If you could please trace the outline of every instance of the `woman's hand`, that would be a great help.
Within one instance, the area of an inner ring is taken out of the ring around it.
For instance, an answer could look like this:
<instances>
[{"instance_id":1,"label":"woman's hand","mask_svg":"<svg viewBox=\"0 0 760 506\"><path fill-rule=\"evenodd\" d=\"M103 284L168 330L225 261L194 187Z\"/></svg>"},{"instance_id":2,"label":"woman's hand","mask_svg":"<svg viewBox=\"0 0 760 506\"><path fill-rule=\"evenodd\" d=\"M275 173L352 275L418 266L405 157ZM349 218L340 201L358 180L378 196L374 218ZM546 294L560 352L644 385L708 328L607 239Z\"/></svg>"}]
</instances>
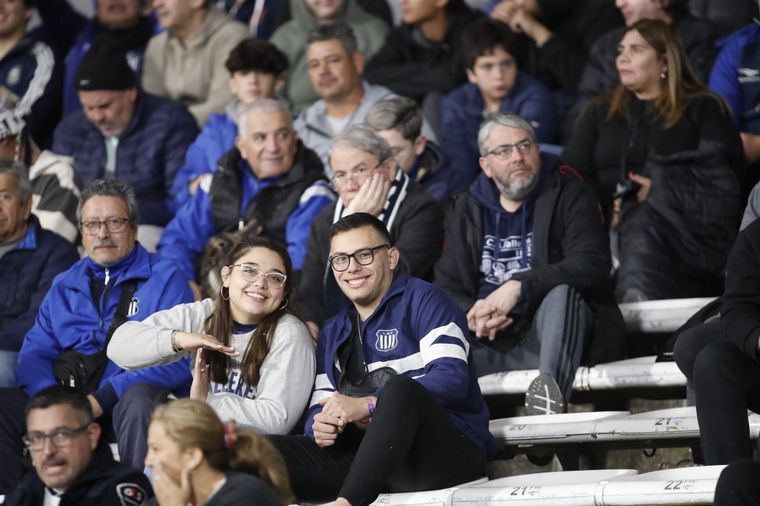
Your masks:
<instances>
[{"instance_id":1,"label":"woman's hand","mask_svg":"<svg viewBox=\"0 0 760 506\"><path fill-rule=\"evenodd\" d=\"M344 426L349 423L369 418L370 414L366 396L356 398L347 396L336 392L329 398L320 402L323 406L322 412L330 416L340 419ZM376 404L376 399L374 399L372 404Z\"/></svg>"},{"instance_id":2,"label":"woman's hand","mask_svg":"<svg viewBox=\"0 0 760 506\"><path fill-rule=\"evenodd\" d=\"M193 351L200 349L206 349L220 352L232 357L240 355L232 346L226 346L213 336L206 334L184 332L177 329L174 333L175 344L184 350Z\"/></svg>"},{"instance_id":3,"label":"woman's hand","mask_svg":"<svg viewBox=\"0 0 760 506\"><path fill-rule=\"evenodd\" d=\"M153 479L153 488L157 501L160 506L192 506L194 502L193 492L190 483L190 468L183 469L180 476L180 482L175 481L169 474L165 472L162 466L159 464L153 467L154 478Z\"/></svg>"},{"instance_id":4,"label":"woman's hand","mask_svg":"<svg viewBox=\"0 0 760 506\"><path fill-rule=\"evenodd\" d=\"M190 391L190 398L205 402L208 396L209 382L209 366L205 363L204 352L202 348L197 351L194 369L193 379Z\"/></svg>"},{"instance_id":5,"label":"woman's hand","mask_svg":"<svg viewBox=\"0 0 760 506\"><path fill-rule=\"evenodd\" d=\"M642 203L646 201L650 192L652 184L652 179L629 171L629 179L634 182L640 185L640 187L637 192L636 196L638 203Z\"/></svg>"}]
</instances>

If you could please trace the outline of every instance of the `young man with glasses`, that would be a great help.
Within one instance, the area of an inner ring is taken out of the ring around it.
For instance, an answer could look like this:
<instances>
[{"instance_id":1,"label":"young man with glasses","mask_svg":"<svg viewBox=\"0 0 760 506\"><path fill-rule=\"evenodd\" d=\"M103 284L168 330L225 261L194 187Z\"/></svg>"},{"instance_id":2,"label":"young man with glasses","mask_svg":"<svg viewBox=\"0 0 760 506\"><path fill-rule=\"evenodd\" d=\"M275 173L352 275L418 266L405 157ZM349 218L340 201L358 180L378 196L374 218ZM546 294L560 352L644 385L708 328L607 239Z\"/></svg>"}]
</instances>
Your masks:
<instances>
[{"instance_id":1,"label":"young man with glasses","mask_svg":"<svg viewBox=\"0 0 760 506\"><path fill-rule=\"evenodd\" d=\"M94 419L90 404L82 393L65 386L53 386L40 392L27 404L26 411L27 432L22 439L34 464L34 471L27 474L17 487L6 498L4 505L23 506L74 504L82 506L138 506L146 503L154 493L147 478L141 471L115 461L109 446L102 437L102 429Z\"/></svg>"},{"instance_id":2,"label":"young man with glasses","mask_svg":"<svg viewBox=\"0 0 760 506\"><path fill-rule=\"evenodd\" d=\"M479 375L518 369L540 369L540 374L529 387L525 402L528 414L549 414L564 411L571 393L576 370L584 356L590 361L612 360L622 354L623 320L613 298L608 278L611 263L608 237L593 190L581 182L572 167L560 166L556 157L542 153L530 123L517 116L496 112L485 120L478 134L481 174L466 193L459 196L447 210L444 253L435 268L435 283L455 299L467 315L469 329L481 340L473 344L473 358Z\"/></svg>"},{"instance_id":3,"label":"young man with glasses","mask_svg":"<svg viewBox=\"0 0 760 506\"><path fill-rule=\"evenodd\" d=\"M136 240L139 220L135 195L127 183L114 180L96 180L82 192L77 214L81 229L83 246L87 256L56 277L42 302L34 325L24 338L19 354L17 380L20 389L0 389L0 447L4 449L0 465L0 494L6 493L21 475L22 467L20 436L23 432L23 408L28 399L43 389L63 381L74 381L87 396L95 416L111 415L122 461L141 467L146 450L145 443L148 420L158 394L167 391L186 396L191 383L189 363L178 363L126 372L105 358L105 346L110 334L120 322L128 319L143 320L155 312L194 299L185 279L173 265L146 251ZM87 372L85 376L67 372L65 379L54 371L64 364L73 364L78 371L82 364ZM76 351L82 356L71 356Z\"/></svg>"},{"instance_id":4,"label":"young man with glasses","mask_svg":"<svg viewBox=\"0 0 760 506\"><path fill-rule=\"evenodd\" d=\"M380 219L388 230L394 244L402 253L398 270L425 279L430 279L435 261L439 256L443 234L443 215L440 205L398 168L398 164L388 143L367 125L354 125L334 140L330 153L330 162L332 169L332 182L339 195L338 202L322 210L312 224L306 257L303 262L299 293L311 295L299 304L299 310L315 334L322 322L348 305L347 301L329 273L328 257L330 249L329 240L329 227L341 218L357 212L368 213Z\"/></svg>"},{"instance_id":5,"label":"young man with glasses","mask_svg":"<svg viewBox=\"0 0 760 506\"><path fill-rule=\"evenodd\" d=\"M427 282L396 272L403 254L394 245L382 221L367 213L355 213L341 219L330 228L330 255L328 261L334 278L351 305L326 322L317 341L317 375L303 436L279 436L272 439L285 459L293 489L298 499L311 502L337 499L336 506L370 504L383 489L397 492L444 488L484 476L486 454L495 444L488 430L488 413L469 359L470 345L465 316L448 297Z\"/></svg>"}]
</instances>

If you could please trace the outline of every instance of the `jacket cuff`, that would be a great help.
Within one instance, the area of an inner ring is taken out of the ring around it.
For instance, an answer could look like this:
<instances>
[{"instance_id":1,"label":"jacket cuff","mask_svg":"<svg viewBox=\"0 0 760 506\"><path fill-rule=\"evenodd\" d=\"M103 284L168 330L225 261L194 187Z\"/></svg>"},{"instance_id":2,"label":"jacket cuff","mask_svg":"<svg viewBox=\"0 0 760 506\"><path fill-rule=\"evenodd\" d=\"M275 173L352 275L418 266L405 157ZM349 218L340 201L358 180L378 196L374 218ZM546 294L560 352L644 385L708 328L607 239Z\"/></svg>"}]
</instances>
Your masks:
<instances>
[{"instance_id":1,"label":"jacket cuff","mask_svg":"<svg viewBox=\"0 0 760 506\"><path fill-rule=\"evenodd\" d=\"M106 381L98 390L92 393L93 396L97 401L103 410L104 413L110 413L119 399L115 389L110 381Z\"/></svg>"}]
</instances>

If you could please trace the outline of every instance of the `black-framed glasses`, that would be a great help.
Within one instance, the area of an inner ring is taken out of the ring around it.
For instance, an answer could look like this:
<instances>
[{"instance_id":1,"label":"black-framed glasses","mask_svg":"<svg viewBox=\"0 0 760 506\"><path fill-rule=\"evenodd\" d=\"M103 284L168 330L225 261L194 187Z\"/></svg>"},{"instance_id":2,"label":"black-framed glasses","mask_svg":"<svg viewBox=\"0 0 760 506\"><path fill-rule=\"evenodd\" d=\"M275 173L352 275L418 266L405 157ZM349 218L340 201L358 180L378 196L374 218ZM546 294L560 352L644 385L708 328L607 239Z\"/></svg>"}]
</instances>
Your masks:
<instances>
[{"instance_id":1,"label":"black-framed glasses","mask_svg":"<svg viewBox=\"0 0 760 506\"><path fill-rule=\"evenodd\" d=\"M391 248L388 243L369 248L364 248L357 250L350 254L342 253L338 253L329 257L329 262L333 270L338 272L342 272L348 269L350 263L350 259L353 258L360 265L368 265L372 263L374 259L374 252L379 249L384 248Z\"/></svg>"},{"instance_id":2,"label":"black-framed glasses","mask_svg":"<svg viewBox=\"0 0 760 506\"><path fill-rule=\"evenodd\" d=\"M23 442L26 447L32 450L40 450L44 448L46 438L50 439L52 444L56 447L60 448L68 446L74 436L86 430L92 422L90 421L77 428L61 428L49 433L35 432L30 432L22 437Z\"/></svg>"},{"instance_id":3,"label":"black-framed glasses","mask_svg":"<svg viewBox=\"0 0 760 506\"><path fill-rule=\"evenodd\" d=\"M115 233L123 232L126 228L127 224L131 222L131 220L127 218L109 218L105 220L89 220L80 222L81 228L90 235L95 235L99 233L102 225L106 225L108 232Z\"/></svg>"},{"instance_id":4,"label":"black-framed glasses","mask_svg":"<svg viewBox=\"0 0 760 506\"><path fill-rule=\"evenodd\" d=\"M366 177L383 164L386 160L385 159L380 161L372 169L363 164L347 172L345 171L338 171L333 173L331 180L335 186L343 185L348 181L349 177L355 180Z\"/></svg>"},{"instance_id":5,"label":"black-framed glasses","mask_svg":"<svg viewBox=\"0 0 760 506\"><path fill-rule=\"evenodd\" d=\"M505 160L510 158L515 148L522 154L529 152L530 150L536 143L529 139L526 139L514 144L503 144L487 152L484 156L492 155L501 160Z\"/></svg>"},{"instance_id":6,"label":"black-framed glasses","mask_svg":"<svg viewBox=\"0 0 760 506\"><path fill-rule=\"evenodd\" d=\"M239 267L242 276L245 281L253 283L263 276L268 285L271 285L276 288L280 288L283 287L287 279L287 275L274 271L266 273L254 264L244 263L239 264L233 264L228 267L230 268Z\"/></svg>"}]
</instances>

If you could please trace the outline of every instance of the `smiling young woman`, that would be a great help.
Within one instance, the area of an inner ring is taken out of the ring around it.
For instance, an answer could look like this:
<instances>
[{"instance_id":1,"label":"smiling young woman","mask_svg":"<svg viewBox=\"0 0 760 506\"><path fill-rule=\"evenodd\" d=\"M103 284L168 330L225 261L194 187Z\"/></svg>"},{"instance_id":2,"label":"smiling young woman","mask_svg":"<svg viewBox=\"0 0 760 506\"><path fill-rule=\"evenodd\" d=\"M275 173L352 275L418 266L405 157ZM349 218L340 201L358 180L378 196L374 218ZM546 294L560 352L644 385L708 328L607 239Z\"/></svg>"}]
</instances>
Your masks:
<instances>
[{"instance_id":1,"label":"smiling young woman","mask_svg":"<svg viewBox=\"0 0 760 506\"><path fill-rule=\"evenodd\" d=\"M122 368L133 369L185 359L194 361L194 375L190 393L193 398L207 402L223 420L232 419L259 432L277 434L288 433L300 419L310 395L315 375L314 345L305 324L291 312L292 276L290 259L284 247L269 238L257 237L243 240L232 248L221 272L223 285L215 298L178 306L155 314L142 322L128 322L117 330L108 347L108 356Z\"/></svg>"}]
</instances>

